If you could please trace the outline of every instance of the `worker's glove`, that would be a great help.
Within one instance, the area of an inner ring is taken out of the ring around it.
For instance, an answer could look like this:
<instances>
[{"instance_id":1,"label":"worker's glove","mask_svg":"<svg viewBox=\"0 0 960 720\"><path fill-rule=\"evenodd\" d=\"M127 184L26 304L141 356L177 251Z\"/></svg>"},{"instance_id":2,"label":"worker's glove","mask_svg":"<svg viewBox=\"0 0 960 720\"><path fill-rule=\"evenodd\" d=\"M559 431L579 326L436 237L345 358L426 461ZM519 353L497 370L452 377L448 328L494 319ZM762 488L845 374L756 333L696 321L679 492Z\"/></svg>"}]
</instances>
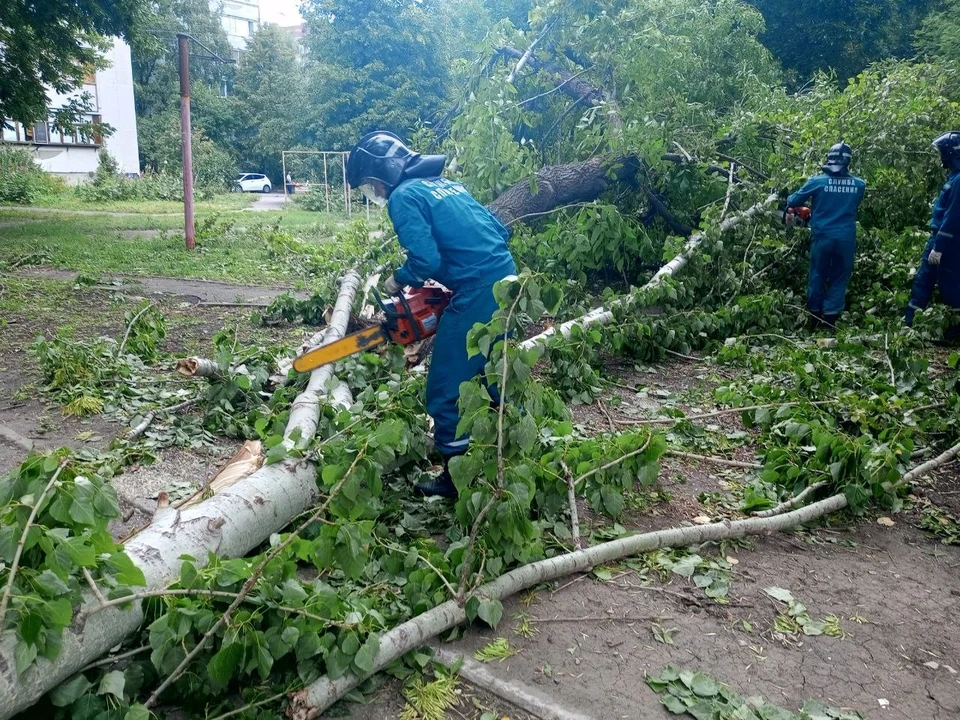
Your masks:
<instances>
[{"instance_id":1,"label":"worker's glove","mask_svg":"<svg viewBox=\"0 0 960 720\"><path fill-rule=\"evenodd\" d=\"M391 274L384 283L385 292L389 295L398 295L402 290L402 285L395 279L394 275Z\"/></svg>"},{"instance_id":2,"label":"worker's glove","mask_svg":"<svg viewBox=\"0 0 960 720\"><path fill-rule=\"evenodd\" d=\"M934 250L929 253L928 258L928 264L932 266L937 266L940 264L942 257L942 252Z\"/></svg>"}]
</instances>

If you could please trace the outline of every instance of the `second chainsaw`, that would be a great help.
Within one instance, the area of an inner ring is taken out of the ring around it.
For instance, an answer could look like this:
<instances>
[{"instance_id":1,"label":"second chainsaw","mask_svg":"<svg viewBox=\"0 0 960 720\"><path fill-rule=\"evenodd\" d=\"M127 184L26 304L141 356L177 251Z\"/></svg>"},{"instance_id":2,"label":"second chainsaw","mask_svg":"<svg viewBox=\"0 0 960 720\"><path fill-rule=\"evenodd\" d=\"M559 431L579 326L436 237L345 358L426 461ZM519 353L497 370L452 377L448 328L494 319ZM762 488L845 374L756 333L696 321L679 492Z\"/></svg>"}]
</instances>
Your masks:
<instances>
[{"instance_id":1,"label":"second chainsaw","mask_svg":"<svg viewBox=\"0 0 960 720\"><path fill-rule=\"evenodd\" d=\"M375 296L386 317L382 323L348 335L340 340L313 349L296 358L292 366L299 372L307 372L360 352L367 351L384 343L391 342L402 345L408 345L428 338L436 334L440 319L452 296L451 292L437 285L418 288L411 288L384 301L374 289Z\"/></svg>"}]
</instances>

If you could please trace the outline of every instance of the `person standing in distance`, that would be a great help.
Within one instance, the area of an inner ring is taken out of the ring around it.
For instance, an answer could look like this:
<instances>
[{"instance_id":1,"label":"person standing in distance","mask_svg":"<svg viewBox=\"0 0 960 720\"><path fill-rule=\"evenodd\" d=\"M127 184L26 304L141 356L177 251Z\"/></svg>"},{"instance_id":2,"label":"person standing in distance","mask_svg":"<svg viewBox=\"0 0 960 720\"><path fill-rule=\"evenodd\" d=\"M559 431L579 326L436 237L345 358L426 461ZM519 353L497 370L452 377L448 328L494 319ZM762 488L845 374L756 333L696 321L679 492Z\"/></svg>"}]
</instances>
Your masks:
<instances>
[{"instance_id":1,"label":"person standing in distance","mask_svg":"<svg viewBox=\"0 0 960 720\"><path fill-rule=\"evenodd\" d=\"M466 336L475 323L488 323L498 308L492 289L495 283L516 273L516 266L507 244L509 233L493 214L473 198L462 184L440 177L447 158L441 155L424 155L411 151L398 136L385 131L375 131L363 137L352 150L347 161L347 180L377 206L386 206L400 243L407 253L407 261L383 284L387 294L396 295L406 286L420 287L432 279L452 291L451 301L439 322L426 388L426 406L435 423L434 442L444 461L444 470L435 479L417 484L416 493L426 496L457 497L457 491L449 474L449 460L468 451L469 437L457 435L459 386L483 373L486 359L480 355L468 358Z\"/></svg>"},{"instance_id":2,"label":"person standing in distance","mask_svg":"<svg viewBox=\"0 0 960 720\"><path fill-rule=\"evenodd\" d=\"M935 203L930 224L931 236L924 249L920 265L914 280L910 300L904 314L904 321L907 326L912 326L916 312L926 309L932 298L934 290L938 283L942 300L956 312L960 312L960 211L960 131L948 131L934 140L932 146L938 150L943 166L948 170L948 178ZM960 324L955 318L946 332L942 342L950 345L960 339Z\"/></svg>"},{"instance_id":3,"label":"person standing in distance","mask_svg":"<svg viewBox=\"0 0 960 720\"><path fill-rule=\"evenodd\" d=\"M865 181L851 174L849 170L853 155L852 148L842 141L830 148L821 174L810 178L799 191L789 196L787 203L789 208L798 208L811 200L812 208L811 228L812 240L807 299L807 308L817 322L834 328L845 307L847 287L852 274L857 244L857 211L864 196L866 185Z\"/></svg>"}]
</instances>

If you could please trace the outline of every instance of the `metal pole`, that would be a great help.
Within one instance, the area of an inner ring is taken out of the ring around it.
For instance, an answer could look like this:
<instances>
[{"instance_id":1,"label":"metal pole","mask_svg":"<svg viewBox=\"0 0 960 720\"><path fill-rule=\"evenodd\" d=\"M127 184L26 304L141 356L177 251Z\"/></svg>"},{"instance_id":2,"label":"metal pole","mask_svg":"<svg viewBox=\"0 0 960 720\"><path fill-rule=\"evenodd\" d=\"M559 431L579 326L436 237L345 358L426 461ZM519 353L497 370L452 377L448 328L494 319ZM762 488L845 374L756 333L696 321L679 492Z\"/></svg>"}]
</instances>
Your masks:
<instances>
[{"instance_id":1,"label":"metal pole","mask_svg":"<svg viewBox=\"0 0 960 720\"><path fill-rule=\"evenodd\" d=\"M282 169L283 175L282 179L284 190L285 200L285 204L288 200L287 189L287 185L286 178L287 176L285 162L285 158L286 152L282 150Z\"/></svg>"},{"instance_id":2,"label":"metal pole","mask_svg":"<svg viewBox=\"0 0 960 720\"><path fill-rule=\"evenodd\" d=\"M185 239L186 249L191 250L195 248L194 203L193 182L192 155L191 111L190 104L189 46L189 36L178 32L178 64L180 83L183 166Z\"/></svg>"},{"instance_id":3,"label":"metal pole","mask_svg":"<svg viewBox=\"0 0 960 720\"><path fill-rule=\"evenodd\" d=\"M330 194L328 174L327 154L322 152L324 167L324 183L326 199L326 212L330 214Z\"/></svg>"}]
</instances>

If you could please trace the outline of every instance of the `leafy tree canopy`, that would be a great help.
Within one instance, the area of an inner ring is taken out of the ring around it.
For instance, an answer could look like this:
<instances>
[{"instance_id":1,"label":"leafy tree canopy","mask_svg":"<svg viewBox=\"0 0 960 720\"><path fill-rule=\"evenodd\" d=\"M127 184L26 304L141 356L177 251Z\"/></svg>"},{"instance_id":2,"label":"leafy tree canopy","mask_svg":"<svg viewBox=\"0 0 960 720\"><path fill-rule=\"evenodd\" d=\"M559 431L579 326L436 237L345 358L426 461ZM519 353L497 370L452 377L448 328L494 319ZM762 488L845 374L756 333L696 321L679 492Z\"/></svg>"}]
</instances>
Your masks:
<instances>
[{"instance_id":1,"label":"leafy tree canopy","mask_svg":"<svg viewBox=\"0 0 960 720\"><path fill-rule=\"evenodd\" d=\"M47 88L66 94L81 85L89 69L101 66L100 52L107 46L107 36L130 38L147 13L147 2L143 0L4 0L0 5L0 117L28 123L45 118L47 114Z\"/></svg>"},{"instance_id":2,"label":"leafy tree canopy","mask_svg":"<svg viewBox=\"0 0 960 720\"><path fill-rule=\"evenodd\" d=\"M940 5L940 0L913 0L909 2L894 0L809 0L799 3L782 0L746 0L761 11L766 21L766 29L761 38L787 69L795 74L795 79L803 83L819 70L834 70L841 81L853 77L872 62L887 58L903 58L912 55L914 33L930 10Z\"/></svg>"},{"instance_id":3,"label":"leafy tree canopy","mask_svg":"<svg viewBox=\"0 0 960 720\"><path fill-rule=\"evenodd\" d=\"M347 149L364 133L379 128L405 134L419 121L431 117L440 108L445 96L449 74L443 51L442 2L435 0L309 0L301 7L309 29L310 87L312 130L323 146L332 149Z\"/></svg>"}]
</instances>

